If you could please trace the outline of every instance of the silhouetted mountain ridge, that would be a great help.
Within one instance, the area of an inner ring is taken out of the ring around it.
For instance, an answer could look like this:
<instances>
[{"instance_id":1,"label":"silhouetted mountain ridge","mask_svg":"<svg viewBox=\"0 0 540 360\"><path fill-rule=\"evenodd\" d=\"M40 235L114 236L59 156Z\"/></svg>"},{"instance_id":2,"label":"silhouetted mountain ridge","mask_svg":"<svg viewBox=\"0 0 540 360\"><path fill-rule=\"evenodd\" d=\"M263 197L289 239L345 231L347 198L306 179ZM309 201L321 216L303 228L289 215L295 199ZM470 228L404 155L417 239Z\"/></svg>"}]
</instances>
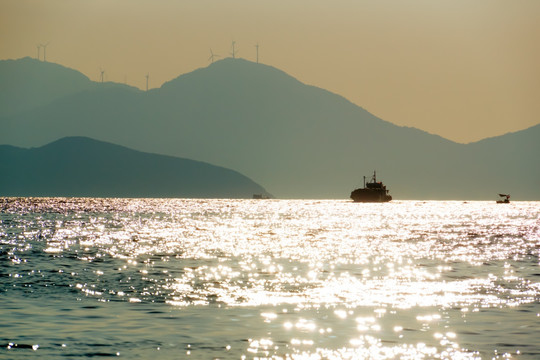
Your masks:
<instances>
[{"instance_id":1,"label":"silhouetted mountain ridge","mask_svg":"<svg viewBox=\"0 0 540 360\"><path fill-rule=\"evenodd\" d=\"M26 149L0 144L0 156L7 171L0 172L0 196L79 196L102 197L168 197L211 198L250 198L254 194L268 194L262 187L243 175L229 169L191 160L136 151L120 146L83 137L67 137L38 148Z\"/></svg>"},{"instance_id":2,"label":"silhouetted mountain ridge","mask_svg":"<svg viewBox=\"0 0 540 360\"><path fill-rule=\"evenodd\" d=\"M184 157L221 165L242 172L280 197L299 198L346 198L352 189L361 184L363 175L369 175L375 168L396 199L491 199L499 192L511 192L516 199L540 199L540 172L537 157L540 151L535 128L467 145L459 144L414 128L400 127L380 119L342 97L322 89L304 84L273 67L240 59L225 59L167 82L160 88L146 92L99 88L70 95L25 113L0 119L0 123L7 131L0 135L0 142L21 146L37 146L65 136L82 135L144 151Z\"/></svg>"},{"instance_id":3,"label":"silhouetted mountain ridge","mask_svg":"<svg viewBox=\"0 0 540 360\"><path fill-rule=\"evenodd\" d=\"M76 70L54 63L41 61L28 57L16 60L0 60L0 116L11 116L41 106L46 105L54 101L79 92L100 88L107 88L112 87L135 91L140 91L132 86L110 82L99 83L91 81L88 77Z\"/></svg>"}]
</instances>

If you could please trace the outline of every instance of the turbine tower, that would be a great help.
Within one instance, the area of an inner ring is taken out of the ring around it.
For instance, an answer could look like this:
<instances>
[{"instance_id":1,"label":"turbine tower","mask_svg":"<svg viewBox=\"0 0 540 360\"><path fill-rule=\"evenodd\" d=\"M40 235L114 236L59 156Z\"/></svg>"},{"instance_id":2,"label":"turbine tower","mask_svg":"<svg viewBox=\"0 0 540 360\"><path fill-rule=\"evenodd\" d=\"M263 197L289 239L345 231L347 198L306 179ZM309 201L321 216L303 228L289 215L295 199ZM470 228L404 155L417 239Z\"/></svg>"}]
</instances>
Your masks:
<instances>
[{"instance_id":1,"label":"turbine tower","mask_svg":"<svg viewBox=\"0 0 540 360\"><path fill-rule=\"evenodd\" d=\"M236 54L235 47L236 42L234 41L232 41L232 52L231 54L233 59L234 59Z\"/></svg>"},{"instance_id":2,"label":"turbine tower","mask_svg":"<svg viewBox=\"0 0 540 360\"><path fill-rule=\"evenodd\" d=\"M40 54L41 44L37 44L36 47L37 45L37 58L39 62L40 59Z\"/></svg>"},{"instance_id":3,"label":"turbine tower","mask_svg":"<svg viewBox=\"0 0 540 360\"><path fill-rule=\"evenodd\" d=\"M255 46L256 50L256 62L258 65L259 61L259 45L258 42Z\"/></svg>"},{"instance_id":4,"label":"turbine tower","mask_svg":"<svg viewBox=\"0 0 540 360\"><path fill-rule=\"evenodd\" d=\"M220 56L218 55L213 53L212 49L210 47L210 50L211 56L207 59L213 63L215 58Z\"/></svg>"},{"instance_id":5,"label":"turbine tower","mask_svg":"<svg viewBox=\"0 0 540 360\"><path fill-rule=\"evenodd\" d=\"M146 81L146 91L148 91L149 76L149 73L147 73L146 77L145 75Z\"/></svg>"},{"instance_id":6,"label":"turbine tower","mask_svg":"<svg viewBox=\"0 0 540 360\"><path fill-rule=\"evenodd\" d=\"M44 55L43 61L46 62L46 49L49 44L49 42L45 43L47 44L39 44L43 47L44 53L43 51Z\"/></svg>"},{"instance_id":7,"label":"turbine tower","mask_svg":"<svg viewBox=\"0 0 540 360\"><path fill-rule=\"evenodd\" d=\"M104 75L105 71L100 68L100 75L101 83L105 82L104 81Z\"/></svg>"}]
</instances>

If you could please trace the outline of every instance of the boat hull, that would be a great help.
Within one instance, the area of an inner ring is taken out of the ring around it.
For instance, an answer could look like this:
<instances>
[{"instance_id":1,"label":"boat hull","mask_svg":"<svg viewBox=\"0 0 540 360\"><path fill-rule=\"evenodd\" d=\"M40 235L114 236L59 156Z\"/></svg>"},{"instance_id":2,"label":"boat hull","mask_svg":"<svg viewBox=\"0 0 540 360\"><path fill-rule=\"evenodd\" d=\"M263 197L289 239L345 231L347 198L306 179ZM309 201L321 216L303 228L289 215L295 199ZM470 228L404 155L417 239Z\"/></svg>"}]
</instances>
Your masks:
<instances>
[{"instance_id":1,"label":"boat hull","mask_svg":"<svg viewBox=\"0 0 540 360\"><path fill-rule=\"evenodd\" d=\"M357 189L351 192L350 198L355 202L388 202L392 200L392 196L386 194L386 191L380 191L368 189Z\"/></svg>"}]
</instances>

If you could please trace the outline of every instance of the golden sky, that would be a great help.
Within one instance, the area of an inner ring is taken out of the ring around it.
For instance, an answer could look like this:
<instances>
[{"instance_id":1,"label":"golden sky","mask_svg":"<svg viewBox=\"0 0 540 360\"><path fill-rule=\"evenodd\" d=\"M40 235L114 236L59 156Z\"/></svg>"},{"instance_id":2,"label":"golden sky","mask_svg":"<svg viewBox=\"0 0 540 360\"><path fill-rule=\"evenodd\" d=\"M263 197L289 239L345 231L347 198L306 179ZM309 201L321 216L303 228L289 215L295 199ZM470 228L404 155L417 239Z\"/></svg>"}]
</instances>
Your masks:
<instances>
[{"instance_id":1,"label":"golden sky","mask_svg":"<svg viewBox=\"0 0 540 360\"><path fill-rule=\"evenodd\" d=\"M105 79L145 88L145 76L148 72L151 89L179 75L209 64L210 49L222 58L230 56L232 40L236 42L237 56L255 62L257 42L260 62L279 68L301 81L339 94L383 119L399 125L415 127L460 142L468 142L523 129L540 123L540 0L225 0L0 0L0 59L13 59L28 56L37 57L37 43L47 43L46 60L79 70L93 80L99 80L101 68L105 71Z\"/></svg>"}]
</instances>

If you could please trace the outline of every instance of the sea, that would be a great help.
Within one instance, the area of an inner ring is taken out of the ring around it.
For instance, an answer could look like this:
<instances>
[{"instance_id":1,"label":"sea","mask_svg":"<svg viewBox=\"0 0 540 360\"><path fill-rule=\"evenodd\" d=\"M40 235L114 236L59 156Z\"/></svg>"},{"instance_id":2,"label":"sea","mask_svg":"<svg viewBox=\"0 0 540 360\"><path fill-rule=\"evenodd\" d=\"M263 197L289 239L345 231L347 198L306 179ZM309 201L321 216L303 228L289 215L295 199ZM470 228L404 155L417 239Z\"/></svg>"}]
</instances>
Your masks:
<instances>
[{"instance_id":1,"label":"sea","mask_svg":"<svg viewBox=\"0 0 540 360\"><path fill-rule=\"evenodd\" d=\"M0 359L70 359L91 358L170 359L540 359L540 202L450 201L394 201L387 203L355 203L344 200L283 200L41 198L0 198Z\"/></svg>"}]
</instances>

